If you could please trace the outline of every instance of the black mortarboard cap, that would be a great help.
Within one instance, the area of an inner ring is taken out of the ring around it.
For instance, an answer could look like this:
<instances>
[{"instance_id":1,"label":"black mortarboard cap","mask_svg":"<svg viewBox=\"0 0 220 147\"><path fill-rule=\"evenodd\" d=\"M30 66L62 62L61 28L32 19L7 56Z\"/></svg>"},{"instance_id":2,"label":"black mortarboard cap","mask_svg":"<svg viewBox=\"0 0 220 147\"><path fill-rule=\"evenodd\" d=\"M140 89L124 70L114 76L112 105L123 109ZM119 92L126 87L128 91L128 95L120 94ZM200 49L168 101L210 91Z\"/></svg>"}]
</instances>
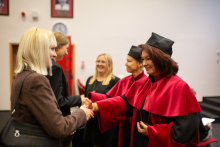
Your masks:
<instances>
[{"instance_id":1,"label":"black mortarboard cap","mask_svg":"<svg viewBox=\"0 0 220 147\"><path fill-rule=\"evenodd\" d=\"M171 40L161 36L153 32L152 31L152 35L146 43L147 44L151 46L155 47L161 50L165 53L169 55L171 58L172 52L172 46L174 43L175 42Z\"/></svg>"},{"instance_id":2,"label":"black mortarboard cap","mask_svg":"<svg viewBox=\"0 0 220 147\"><path fill-rule=\"evenodd\" d=\"M137 60L137 61L142 62L141 57L141 51L142 51L139 47L135 46L132 46L128 54L130 56Z\"/></svg>"}]
</instances>

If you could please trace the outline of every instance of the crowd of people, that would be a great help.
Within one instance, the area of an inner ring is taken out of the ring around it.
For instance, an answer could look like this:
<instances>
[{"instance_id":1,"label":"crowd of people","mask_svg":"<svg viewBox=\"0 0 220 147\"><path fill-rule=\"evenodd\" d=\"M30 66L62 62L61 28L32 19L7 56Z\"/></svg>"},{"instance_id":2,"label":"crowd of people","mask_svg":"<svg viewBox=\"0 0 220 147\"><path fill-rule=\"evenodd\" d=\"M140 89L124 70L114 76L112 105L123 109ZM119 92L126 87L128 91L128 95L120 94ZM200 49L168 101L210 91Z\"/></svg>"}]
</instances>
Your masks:
<instances>
[{"instance_id":1,"label":"crowd of people","mask_svg":"<svg viewBox=\"0 0 220 147\"><path fill-rule=\"evenodd\" d=\"M62 68L56 61L62 60L63 56L68 54L67 49L69 45L69 41L67 37L60 33L34 27L26 31L21 38L17 55L17 66L14 72L18 74L13 83L11 95L11 108L16 104L16 96L21 80L29 73L34 72L26 78L19 98L17 102L17 108L14 117L23 122L33 125L39 125L52 137L59 140L59 147L124 147L189 147L191 139L197 134L198 129L202 129L206 134L203 139L207 136L208 128L201 125L200 107L194 94L189 85L177 75L179 68L177 62L171 58L173 51L172 47L175 42L158 34L153 33L146 43L131 47L127 55L127 60L125 64L127 71L130 75L120 79L113 74L113 62L111 57L108 53L99 54L96 60L95 74L87 79L85 91L84 95L76 95L70 96L68 90L68 84ZM71 114L69 108L79 106L79 109ZM145 68L148 76L143 73Z\"/></svg>"}]
</instances>

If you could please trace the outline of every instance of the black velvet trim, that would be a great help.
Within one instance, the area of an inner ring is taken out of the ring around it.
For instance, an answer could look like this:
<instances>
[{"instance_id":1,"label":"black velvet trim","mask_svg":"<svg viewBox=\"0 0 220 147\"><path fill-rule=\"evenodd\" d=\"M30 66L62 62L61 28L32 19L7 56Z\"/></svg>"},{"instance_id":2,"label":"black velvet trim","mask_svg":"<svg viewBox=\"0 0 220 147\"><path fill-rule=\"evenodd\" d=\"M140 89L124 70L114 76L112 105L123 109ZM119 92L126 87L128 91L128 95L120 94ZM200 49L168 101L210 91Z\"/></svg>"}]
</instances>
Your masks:
<instances>
[{"instance_id":1,"label":"black velvet trim","mask_svg":"<svg viewBox=\"0 0 220 147\"><path fill-rule=\"evenodd\" d=\"M155 83L156 82L153 76L150 75L149 77L152 83Z\"/></svg>"},{"instance_id":2,"label":"black velvet trim","mask_svg":"<svg viewBox=\"0 0 220 147\"><path fill-rule=\"evenodd\" d=\"M125 102L126 106L127 106L127 110L126 114L127 118L130 118L133 114L133 108L129 103L127 100L127 97L126 99L125 95L120 96L122 97Z\"/></svg>"},{"instance_id":3,"label":"black velvet trim","mask_svg":"<svg viewBox=\"0 0 220 147\"><path fill-rule=\"evenodd\" d=\"M106 95L107 98L112 98L108 95Z\"/></svg>"}]
</instances>

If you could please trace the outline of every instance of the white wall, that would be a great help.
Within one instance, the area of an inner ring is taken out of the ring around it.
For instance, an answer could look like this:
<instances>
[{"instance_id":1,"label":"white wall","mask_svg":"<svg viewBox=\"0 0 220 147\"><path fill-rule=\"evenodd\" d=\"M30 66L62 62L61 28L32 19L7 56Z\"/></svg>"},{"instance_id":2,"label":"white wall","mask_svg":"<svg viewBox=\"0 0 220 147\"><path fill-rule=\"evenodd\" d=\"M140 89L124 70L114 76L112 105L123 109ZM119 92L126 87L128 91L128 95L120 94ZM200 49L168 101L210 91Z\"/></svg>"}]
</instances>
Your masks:
<instances>
[{"instance_id":1,"label":"white wall","mask_svg":"<svg viewBox=\"0 0 220 147\"><path fill-rule=\"evenodd\" d=\"M198 101L201 101L203 96L220 96L220 63L216 63L216 51L220 49L220 16L220 0L126 0L74 0L74 19L51 18L50 9L50 0L10 0L10 16L0 16L0 48L1 52L0 57L0 92L1 96L0 101L0 110L8 110L10 106L9 51L9 42L19 42L21 35L28 29L35 26L51 30L53 26L56 22L62 22L66 24L68 28L68 35L72 35L72 43L76 44L76 79L79 78L84 84L88 77L94 74L95 65L95 61L98 54L106 52L112 56L114 63L114 75L128 75L125 68L126 56L131 46L145 43L150 36L152 31L175 41L173 48L173 59L179 63L180 69L178 75L188 83L192 87L196 90ZM31 17L32 10L37 10L39 13L39 21L33 21ZM23 10L26 14L24 21L21 16ZM81 62L85 61L85 68L81 69Z\"/></svg>"}]
</instances>

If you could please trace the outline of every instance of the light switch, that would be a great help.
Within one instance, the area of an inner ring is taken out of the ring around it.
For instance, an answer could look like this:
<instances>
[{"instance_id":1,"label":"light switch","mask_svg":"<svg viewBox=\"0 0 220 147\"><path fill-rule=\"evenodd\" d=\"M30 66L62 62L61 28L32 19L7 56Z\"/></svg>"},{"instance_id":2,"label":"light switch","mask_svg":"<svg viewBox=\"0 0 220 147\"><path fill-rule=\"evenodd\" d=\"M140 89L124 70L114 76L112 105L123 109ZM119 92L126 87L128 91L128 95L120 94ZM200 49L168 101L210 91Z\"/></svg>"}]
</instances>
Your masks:
<instances>
[{"instance_id":1,"label":"light switch","mask_svg":"<svg viewBox=\"0 0 220 147\"><path fill-rule=\"evenodd\" d=\"M37 19L38 17L38 12L36 11L32 11L32 15L33 19Z\"/></svg>"}]
</instances>

